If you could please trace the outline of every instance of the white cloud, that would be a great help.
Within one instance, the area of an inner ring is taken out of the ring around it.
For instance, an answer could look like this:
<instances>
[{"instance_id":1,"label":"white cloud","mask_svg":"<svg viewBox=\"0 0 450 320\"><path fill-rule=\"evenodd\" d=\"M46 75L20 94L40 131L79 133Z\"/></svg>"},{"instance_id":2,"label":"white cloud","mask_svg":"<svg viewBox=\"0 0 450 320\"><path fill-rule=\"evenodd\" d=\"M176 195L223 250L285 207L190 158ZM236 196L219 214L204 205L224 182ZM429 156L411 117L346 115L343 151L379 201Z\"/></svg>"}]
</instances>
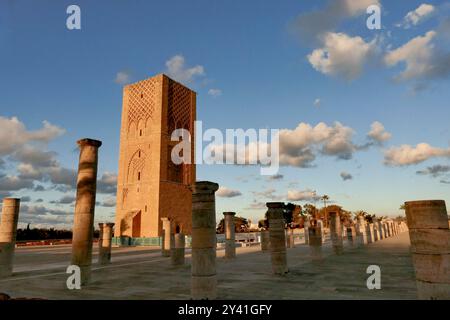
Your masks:
<instances>
[{"instance_id":1,"label":"white cloud","mask_svg":"<svg viewBox=\"0 0 450 320\"><path fill-rule=\"evenodd\" d=\"M446 149L439 148L433 147L426 143L421 143L415 146L408 145L402 145L398 147L393 147L385 151L384 158L384 164L392 166L403 166L417 164L425 161L431 158L442 157L450 157L450 148Z\"/></svg>"},{"instance_id":2,"label":"white cloud","mask_svg":"<svg viewBox=\"0 0 450 320\"><path fill-rule=\"evenodd\" d=\"M313 127L310 124L301 122L294 130L286 129L280 130L280 164L289 166L304 167L310 166L315 159L317 150L325 155L332 156L342 159L351 159L353 152L357 149L351 140L354 132L351 128L344 126L337 121L332 127L322 122Z\"/></svg>"},{"instance_id":3,"label":"white cloud","mask_svg":"<svg viewBox=\"0 0 450 320\"><path fill-rule=\"evenodd\" d=\"M116 198L114 197L109 197L105 199L101 204L101 206L106 207L115 207L116 205Z\"/></svg>"},{"instance_id":4,"label":"white cloud","mask_svg":"<svg viewBox=\"0 0 450 320\"><path fill-rule=\"evenodd\" d=\"M214 97L217 97L222 95L222 90L218 89L209 89L208 92L208 94Z\"/></svg>"},{"instance_id":5,"label":"white cloud","mask_svg":"<svg viewBox=\"0 0 450 320\"><path fill-rule=\"evenodd\" d=\"M321 103L321 99L317 98L316 100L315 98L313 105L314 103L314 106L318 108L319 106L320 108Z\"/></svg>"},{"instance_id":6,"label":"white cloud","mask_svg":"<svg viewBox=\"0 0 450 320\"><path fill-rule=\"evenodd\" d=\"M389 66L394 66L402 62L406 64L406 69L396 77L399 80L407 80L426 77L433 74L435 68L433 60L434 52L434 44L431 42L436 35L436 31L429 31L423 36L419 36L412 39L402 46L387 53L384 58L385 63Z\"/></svg>"},{"instance_id":7,"label":"white cloud","mask_svg":"<svg viewBox=\"0 0 450 320\"><path fill-rule=\"evenodd\" d=\"M292 201L316 201L320 199L320 196L313 190L308 189L304 190L288 190L287 200Z\"/></svg>"},{"instance_id":8,"label":"white cloud","mask_svg":"<svg viewBox=\"0 0 450 320\"><path fill-rule=\"evenodd\" d=\"M308 60L314 69L326 75L339 76L349 80L354 79L360 75L364 66L376 48L375 40L369 43L364 41L365 40L358 36L352 37L344 33L337 33L329 32L324 35L322 42L323 47L315 50L307 56Z\"/></svg>"},{"instance_id":9,"label":"white cloud","mask_svg":"<svg viewBox=\"0 0 450 320\"><path fill-rule=\"evenodd\" d=\"M47 121L43 121L43 126L41 129L34 131L28 131L23 123L16 117L9 118L1 117L0 115L0 156L10 154L27 143L32 142L40 142L47 143L57 137L65 133L65 129L53 125Z\"/></svg>"},{"instance_id":10,"label":"white cloud","mask_svg":"<svg viewBox=\"0 0 450 320\"><path fill-rule=\"evenodd\" d=\"M413 25L417 25L423 21L430 16L431 16L431 14L435 12L435 8L433 5L427 4L421 4L419 7L412 11L408 12L406 16L404 17L403 22L398 26L401 26L405 28L405 29L409 28Z\"/></svg>"},{"instance_id":11,"label":"white cloud","mask_svg":"<svg viewBox=\"0 0 450 320\"><path fill-rule=\"evenodd\" d=\"M196 77L205 75L204 67L200 65L195 66L190 68L186 68L185 64L185 60L184 56L180 55L175 55L166 62L167 72L168 76L179 82L187 84L192 82L194 79Z\"/></svg>"},{"instance_id":12,"label":"white cloud","mask_svg":"<svg viewBox=\"0 0 450 320\"><path fill-rule=\"evenodd\" d=\"M131 76L129 72L125 71L119 71L121 72L117 72L115 79L115 83L123 85L129 83L131 79Z\"/></svg>"},{"instance_id":13,"label":"white cloud","mask_svg":"<svg viewBox=\"0 0 450 320\"><path fill-rule=\"evenodd\" d=\"M242 193L238 190L228 189L230 188L224 187L219 187L218 191L217 189L216 195L219 197L230 198L236 197L242 195Z\"/></svg>"},{"instance_id":14,"label":"white cloud","mask_svg":"<svg viewBox=\"0 0 450 320\"><path fill-rule=\"evenodd\" d=\"M384 126L381 122L376 121L371 124L371 129L368 134L368 137L379 143L382 143L388 140L392 137L392 134L386 131Z\"/></svg>"},{"instance_id":15,"label":"white cloud","mask_svg":"<svg viewBox=\"0 0 450 320\"><path fill-rule=\"evenodd\" d=\"M371 5L376 5L381 6L380 1L376 0L330 0L323 8L311 12L303 13L297 17L292 26L294 31L298 32L303 42L307 41L316 40L321 37L326 33L332 31L337 28L340 23L345 19L365 14L367 8Z\"/></svg>"}]
</instances>

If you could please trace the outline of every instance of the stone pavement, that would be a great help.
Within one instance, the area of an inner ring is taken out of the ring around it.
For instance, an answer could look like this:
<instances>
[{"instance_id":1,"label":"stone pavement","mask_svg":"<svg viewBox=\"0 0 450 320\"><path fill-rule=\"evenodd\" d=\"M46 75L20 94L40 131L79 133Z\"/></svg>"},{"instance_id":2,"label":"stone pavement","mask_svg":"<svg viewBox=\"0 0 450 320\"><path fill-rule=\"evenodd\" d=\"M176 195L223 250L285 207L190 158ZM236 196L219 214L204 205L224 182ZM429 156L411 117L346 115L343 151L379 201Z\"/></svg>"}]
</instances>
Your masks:
<instances>
[{"instance_id":1,"label":"stone pavement","mask_svg":"<svg viewBox=\"0 0 450 320\"><path fill-rule=\"evenodd\" d=\"M379 241L360 248L352 247L344 240L344 255L335 256L328 241L323 247L323 255L321 261L313 261L309 254L309 246L297 243L295 248L287 249L288 266L290 271L286 276L276 276L272 274L269 252L261 252L259 246L236 248L237 257L233 260L224 260L224 249L217 252L218 299L408 299L416 299L416 289L414 273L409 248L409 234L405 232L396 236ZM113 248L112 265L101 266L96 265L98 248L94 248L92 280L90 284L80 290L68 290L65 283L68 276L64 271L70 260L70 246L17 248L14 275L8 279L0 280L0 291L15 297L58 299L190 299L191 266L190 250L186 250L186 265L179 267L170 266L170 258L162 257L159 248L149 247ZM381 267L381 290L367 290L366 281L369 276L366 272L367 267L373 264Z\"/></svg>"}]
</instances>

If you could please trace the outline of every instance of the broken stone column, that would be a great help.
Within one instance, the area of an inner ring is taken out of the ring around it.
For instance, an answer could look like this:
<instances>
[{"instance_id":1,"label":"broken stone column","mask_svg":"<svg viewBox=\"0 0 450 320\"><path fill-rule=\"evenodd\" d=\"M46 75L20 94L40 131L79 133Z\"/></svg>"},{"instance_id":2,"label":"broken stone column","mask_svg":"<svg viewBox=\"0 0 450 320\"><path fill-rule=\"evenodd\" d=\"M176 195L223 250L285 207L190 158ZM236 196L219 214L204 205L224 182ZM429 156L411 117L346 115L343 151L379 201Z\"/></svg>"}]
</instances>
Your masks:
<instances>
[{"instance_id":1,"label":"broken stone column","mask_svg":"<svg viewBox=\"0 0 450 320\"><path fill-rule=\"evenodd\" d=\"M386 237L384 225L384 223L380 220L379 222L378 220L378 224L380 235L380 239L385 239Z\"/></svg>"},{"instance_id":2,"label":"broken stone column","mask_svg":"<svg viewBox=\"0 0 450 320\"><path fill-rule=\"evenodd\" d=\"M224 212L225 238L225 258L228 259L232 259L236 257L236 253L235 232L235 228L234 217L236 213L234 212Z\"/></svg>"},{"instance_id":3,"label":"broken stone column","mask_svg":"<svg viewBox=\"0 0 450 320\"><path fill-rule=\"evenodd\" d=\"M333 248L334 252L337 254L341 254L343 250L342 228L341 225L340 216L338 212L331 212L329 213L330 223L330 235Z\"/></svg>"},{"instance_id":4,"label":"broken stone column","mask_svg":"<svg viewBox=\"0 0 450 320\"><path fill-rule=\"evenodd\" d=\"M14 252L15 248L18 219L19 215L20 203L20 199L14 198L4 198L2 205L2 212L0 226L0 278L8 277L12 275L13 269Z\"/></svg>"},{"instance_id":5,"label":"broken stone column","mask_svg":"<svg viewBox=\"0 0 450 320\"><path fill-rule=\"evenodd\" d=\"M182 233L175 233L174 238L173 245L171 249L171 264L175 266L182 265L184 265L185 261L185 235Z\"/></svg>"},{"instance_id":6,"label":"broken stone column","mask_svg":"<svg viewBox=\"0 0 450 320\"><path fill-rule=\"evenodd\" d=\"M81 284L88 284L91 275L92 253L96 193L97 169L98 165L98 150L102 143L101 141L90 139L82 139L77 142L79 146L80 150L77 183L77 191L73 227L72 250L72 265L76 265L80 267L81 275Z\"/></svg>"},{"instance_id":7,"label":"broken stone column","mask_svg":"<svg viewBox=\"0 0 450 320\"><path fill-rule=\"evenodd\" d=\"M162 256L167 257L171 256L170 255L170 251L172 246L172 238L171 221L170 219L166 217L161 217L163 233L162 240Z\"/></svg>"},{"instance_id":8,"label":"broken stone column","mask_svg":"<svg viewBox=\"0 0 450 320\"><path fill-rule=\"evenodd\" d=\"M269 250L270 240L269 231L265 230L262 230L261 233L261 250L263 251L267 251Z\"/></svg>"},{"instance_id":9,"label":"broken stone column","mask_svg":"<svg viewBox=\"0 0 450 320\"><path fill-rule=\"evenodd\" d=\"M322 231L320 226L316 225L314 226L310 226L309 229L309 239L310 255L313 261L317 261L321 260L322 254Z\"/></svg>"},{"instance_id":10,"label":"broken stone column","mask_svg":"<svg viewBox=\"0 0 450 320\"><path fill-rule=\"evenodd\" d=\"M295 247L294 242L294 229L289 228L288 230L289 230L288 246L289 248L293 248Z\"/></svg>"},{"instance_id":11,"label":"broken stone column","mask_svg":"<svg viewBox=\"0 0 450 320\"><path fill-rule=\"evenodd\" d=\"M100 232L99 237L99 248L98 263L101 265L105 265L110 263L111 261L111 251L112 241L113 229L114 223L99 223Z\"/></svg>"},{"instance_id":12,"label":"broken stone column","mask_svg":"<svg viewBox=\"0 0 450 320\"><path fill-rule=\"evenodd\" d=\"M374 242L378 241L380 240L380 236L378 228L378 223L375 221L373 224L374 233L373 238Z\"/></svg>"},{"instance_id":13,"label":"broken stone column","mask_svg":"<svg viewBox=\"0 0 450 320\"><path fill-rule=\"evenodd\" d=\"M304 232L305 244L309 244L309 231L308 229L310 225L310 221L308 217L306 217L304 221Z\"/></svg>"},{"instance_id":14,"label":"broken stone column","mask_svg":"<svg viewBox=\"0 0 450 320\"><path fill-rule=\"evenodd\" d=\"M361 246L367 244L367 243L366 222L364 216L360 215L357 218L356 237L357 235L357 244Z\"/></svg>"},{"instance_id":15,"label":"broken stone column","mask_svg":"<svg viewBox=\"0 0 450 320\"><path fill-rule=\"evenodd\" d=\"M207 181L196 182L193 187L192 200L192 251L191 274L191 295L193 299L215 299L217 296L216 256L216 223L215 192L218 190L219 184Z\"/></svg>"},{"instance_id":16,"label":"broken stone column","mask_svg":"<svg viewBox=\"0 0 450 320\"><path fill-rule=\"evenodd\" d=\"M366 226L367 243L371 243L375 242L374 237L374 227L373 223L368 223Z\"/></svg>"},{"instance_id":17,"label":"broken stone column","mask_svg":"<svg viewBox=\"0 0 450 320\"><path fill-rule=\"evenodd\" d=\"M269 224L270 247L271 255L272 270L274 274L283 275L288 272L286 252L285 226L285 222L283 214L284 203L280 202L270 202L266 204L268 208L267 216L268 214Z\"/></svg>"},{"instance_id":18,"label":"broken stone column","mask_svg":"<svg viewBox=\"0 0 450 320\"><path fill-rule=\"evenodd\" d=\"M347 240L349 244L349 245L353 246L356 242L356 229L354 225L350 225L352 226L347 227Z\"/></svg>"},{"instance_id":19,"label":"broken stone column","mask_svg":"<svg viewBox=\"0 0 450 320\"><path fill-rule=\"evenodd\" d=\"M428 201L417 201L405 202L406 214L411 244L411 249L416 278L419 299L442 299L446 300L450 299L450 234L449 225L445 201L441 200L430 200Z\"/></svg>"}]
</instances>

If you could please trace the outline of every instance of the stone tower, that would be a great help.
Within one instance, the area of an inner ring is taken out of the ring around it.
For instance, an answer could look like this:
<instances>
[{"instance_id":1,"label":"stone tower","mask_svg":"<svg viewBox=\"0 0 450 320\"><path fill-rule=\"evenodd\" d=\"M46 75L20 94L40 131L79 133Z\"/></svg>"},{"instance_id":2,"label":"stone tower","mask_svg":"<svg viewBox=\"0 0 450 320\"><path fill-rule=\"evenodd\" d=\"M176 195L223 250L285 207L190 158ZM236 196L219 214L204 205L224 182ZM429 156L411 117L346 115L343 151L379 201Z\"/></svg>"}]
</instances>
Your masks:
<instances>
[{"instance_id":1,"label":"stone tower","mask_svg":"<svg viewBox=\"0 0 450 320\"><path fill-rule=\"evenodd\" d=\"M117 192L116 222L115 236L144 237L157 237L162 235L162 225L161 218L168 217L172 222L173 229L190 235L191 229L192 199L190 186L195 183L194 144L194 122L196 118L196 93L162 74L125 86L123 92L123 104L121 126L119 164ZM171 150L178 142L170 140L172 131L179 128L187 129L191 134L191 164L185 164L175 165L171 160Z\"/></svg>"}]
</instances>

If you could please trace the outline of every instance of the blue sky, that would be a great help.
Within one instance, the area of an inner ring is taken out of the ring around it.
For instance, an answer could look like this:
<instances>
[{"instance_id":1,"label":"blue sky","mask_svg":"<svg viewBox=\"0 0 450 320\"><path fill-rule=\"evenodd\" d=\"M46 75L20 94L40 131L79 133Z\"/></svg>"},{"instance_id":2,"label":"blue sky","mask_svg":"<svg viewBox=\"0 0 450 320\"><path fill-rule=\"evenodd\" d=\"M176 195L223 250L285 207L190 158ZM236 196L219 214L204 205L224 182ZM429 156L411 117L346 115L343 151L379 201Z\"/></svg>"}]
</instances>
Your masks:
<instances>
[{"instance_id":1,"label":"blue sky","mask_svg":"<svg viewBox=\"0 0 450 320\"><path fill-rule=\"evenodd\" d=\"M197 91L197 115L205 128L284 128L300 142L303 133L292 131L301 123L313 127L322 122L325 126L309 133L318 135L327 132L328 136L320 142L303 145L302 149L293 150L285 145L285 152L300 156L310 150L315 160L279 168L282 179L272 180L259 175L259 168L221 165L198 166L196 179L215 181L228 190L217 197L217 212L232 211L255 220L263 216L262 203L273 200L289 201L301 204L312 201L307 195L314 189L318 195L328 194L332 200L352 211L363 210L380 215L399 215L399 204L408 200L432 198L450 200L449 100L450 49L450 3L446 1L353 1L349 0L327 1L117 1L19 1L0 2L0 125L0 144L0 193L4 196L30 197L20 221L57 226L70 226L72 205L69 198L75 194L68 183L56 183L68 178L77 165L76 140L85 136L103 140L100 156L99 177L105 190L99 196L97 220L113 220L114 175L117 170L122 91L122 85L165 72ZM369 30L366 26L366 6L377 3L381 8L381 30ZM67 7L76 3L81 9L81 30L66 29ZM176 57L183 60L183 66L171 73L167 65ZM367 135L375 121L381 125L371 138ZM23 189L17 181L25 171L28 175ZM336 145L336 136L341 134L344 142ZM46 164L39 160L39 151L45 155ZM42 185L45 191L36 191L36 185ZM41 136L30 134L42 129ZM44 120L50 124L42 130ZM359 148L369 142L370 148Z\"/></svg>"}]
</instances>

